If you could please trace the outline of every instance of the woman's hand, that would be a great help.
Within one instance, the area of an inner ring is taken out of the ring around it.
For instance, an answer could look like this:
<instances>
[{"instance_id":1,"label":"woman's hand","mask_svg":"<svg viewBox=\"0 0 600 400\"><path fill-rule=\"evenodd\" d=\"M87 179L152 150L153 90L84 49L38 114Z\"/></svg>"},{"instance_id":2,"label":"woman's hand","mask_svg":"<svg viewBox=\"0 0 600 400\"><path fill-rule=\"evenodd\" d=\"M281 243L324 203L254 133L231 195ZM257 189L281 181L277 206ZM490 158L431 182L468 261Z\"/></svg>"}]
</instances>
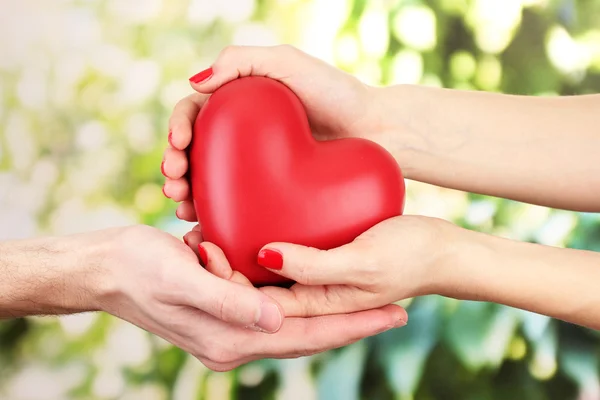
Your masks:
<instances>
[{"instance_id":1,"label":"woman's hand","mask_svg":"<svg viewBox=\"0 0 600 400\"><path fill-rule=\"evenodd\" d=\"M267 286L259 290L277 300L285 311L286 316L313 316L353 312L381 307L406 298L449 291L441 288L454 284L446 278L451 275L448 268L454 268L454 251L463 230L445 221L434 218L414 216L401 216L386 220L361 235L351 243L331 250L320 250L288 243L269 243L258 253L258 263L276 273L297 281L290 289ZM202 242L202 236L198 229L186 234L186 242L194 249L199 249L198 254L209 271L220 277L249 285L248 281L238 272L232 271L222 251L212 243Z\"/></svg>"},{"instance_id":2,"label":"woman's hand","mask_svg":"<svg viewBox=\"0 0 600 400\"><path fill-rule=\"evenodd\" d=\"M167 178L164 189L165 195L177 202L182 202L177 211L177 216L183 220L196 221L196 216L190 198L189 184L185 176L188 166L185 150L191 142L193 124L200 109L211 93L224 84L239 77L248 76L265 76L282 82L295 92L305 106L314 136L318 139L331 139L347 137L359 137L368 138L385 146L387 139L381 128L378 108L375 102L374 89L362 83L352 76L324 62L310 56L289 45L270 47L228 47L219 56L211 68L189 79L193 88L198 92L187 97L177 104L170 120L169 148L165 151L162 171Z\"/></svg>"},{"instance_id":3,"label":"woman's hand","mask_svg":"<svg viewBox=\"0 0 600 400\"><path fill-rule=\"evenodd\" d=\"M402 299L441 292L442 285L450 285L454 282L446 279L449 268L455 268L453 254L460 232L459 228L445 221L433 218L413 216L400 216L382 222L360 236L351 243L331 250L323 250L286 243L272 243L264 246L258 255L258 263L276 273L299 282L288 290L272 287L264 288L263 292L278 300L288 315L307 316L352 312L379 307Z\"/></svg>"},{"instance_id":4,"label":"woman's hand","mask_svg":"<svg viewBox=\"0 0 600 400\"><path fill-rule=\"evenodd\" d=\"M600 330L600 293L597 288L600 277L600 256L597 252L560 248L530 243L524 243L467 230L438 219L414 216L399 216L380 223L347 245L327 251L285 243L270 243L259 252L258 262L272 271L299 282L288 290L274 287L263 288L263 292L278 301L288 315L322 315L357 311L377 307L402 299L421 295L436 294L461 300L488 301L538 313Z\"/></svg>"}]
</instances>

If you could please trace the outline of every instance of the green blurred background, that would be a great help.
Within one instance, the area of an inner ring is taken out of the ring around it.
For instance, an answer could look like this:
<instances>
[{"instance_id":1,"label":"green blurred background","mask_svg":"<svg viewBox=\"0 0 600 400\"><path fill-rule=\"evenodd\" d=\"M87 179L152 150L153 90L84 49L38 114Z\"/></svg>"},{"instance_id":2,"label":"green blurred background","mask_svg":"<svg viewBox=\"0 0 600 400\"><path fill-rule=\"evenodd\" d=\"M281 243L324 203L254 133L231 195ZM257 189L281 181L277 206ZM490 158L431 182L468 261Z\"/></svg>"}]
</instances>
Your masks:
<instances>
[{"instance_id":1,"label":"green blurred background","mask_svg":"<svg viewBox=\"0 0 600 400\"><path fill-rule=\"evenodd\" d=\"M180 237L192 226L174 218L175 204L162 197L159 165L166 142L168 117L176 101L191 92L186 78L209 66L225 45L291 43L376 85L408 83L533 95L563 95L600 92L600 1L588 0L182 0L0 0L0 240L50 234L55 235L139 222L153 225ZM228 373L212 373L191 357L138 328L105 314L85 314L59 318L31 318L0 322L0 398L13 400L66 399L424 399L600 399L599 361L600 335L593 331L507 307L431 296L403 302L410 314L409 325L333 352L292 360L255 362ZM407 212L447 218L466 227L516 239L554 245L600 250L600 219L596 215L565 212L407 182Z\"/></svg>"}]
</instances>

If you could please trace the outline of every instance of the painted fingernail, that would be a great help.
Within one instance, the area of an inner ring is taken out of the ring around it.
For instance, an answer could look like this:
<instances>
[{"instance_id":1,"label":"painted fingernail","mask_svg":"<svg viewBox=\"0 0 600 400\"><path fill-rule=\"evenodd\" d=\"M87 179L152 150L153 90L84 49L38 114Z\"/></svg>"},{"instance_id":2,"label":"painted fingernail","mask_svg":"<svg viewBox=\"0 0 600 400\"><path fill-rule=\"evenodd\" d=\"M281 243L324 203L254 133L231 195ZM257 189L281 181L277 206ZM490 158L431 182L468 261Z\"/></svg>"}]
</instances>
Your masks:
<instances>
[{"instance_id":1,"label":"painted fingernail","mask_svg":"<svg viewBox=\"0 0 600 400\"><path fill-rule=\"evenodd\" d=\"M184 237L182 238L184 243L188 246L189 246L189 244L188 240L186 236L182 236Z\"/></svg>"},{"instance_id":2,"label":"painted fingernail","mask_svg":"<svg viewBox=\"0 0 600 400\"><path fill-rule=\"evenodd\" d=\"M174 147L172 141L172 130L169 130L168 137L168 142L170 146Z\"/></svg>"},{"instance_id":3,"label":"painted fingernail","mask_svg":"<svg viewBox=\"0 0 600 400\"><path fill-rule=\"evenodd\" d=\"M167 184L163 185L162 189L163 195L167 198L169 198L168 194L167 196L165 189L166 185Z\"/></svg>"},{"instance_id":4,"label":"painted fingernail","mask_svg":"<svg viewBox=\"0 0 600 400\"><path fill-rule=\"evenodd\" d=\"M192 82L198 84L207 81L213 75L213 71L212 67L208 68L209 69L204 70L193 76L189 79Z\"/></svg>"},{"instance_id":5,"label":"painted fingernail","mask_svg":"<svg viewBox=\"0 0 600 400\"><path fill-rule=\"evenodd\" d=\"M164 159L161 163L161 172L163 176L166 176L165 171L165 162Z\"/></svg>"},{"instance_id":6,"label":"painted fingernail","mask_svg":"<svg viewBox=\"0 0 600 400\"><path fill-rule=\"evenodd\" d=\"M283 266L283 256L281 252L277 250L269 249L263 249L258 253L257 260L258 264L266 268L276 270L281 270Z\"/></svg>"},{"instance_id":7,"label":"painted fingernail","mask_svg":"<svg viewBox=\"0 0 600 400\"><path fill-rule=\"evenodd\" d=\"M283 318L279 309L274 303L261 303L260 314L257 321L254 325L262 331L269 333L273 333L279 330L281 326Z\"/></svg>"},{"instance_id":8,"label":"painted fingernail","mask_svg":"<svg viewBox=\"0 0 600 400\"><path fill-rule=\"evenodd\" d=\"M208 262L208 255L206 249L201 245L203 244L198 244L198 251L200 259L201 262L204 267L206 267Z\"/></svg>"}]
</instances>

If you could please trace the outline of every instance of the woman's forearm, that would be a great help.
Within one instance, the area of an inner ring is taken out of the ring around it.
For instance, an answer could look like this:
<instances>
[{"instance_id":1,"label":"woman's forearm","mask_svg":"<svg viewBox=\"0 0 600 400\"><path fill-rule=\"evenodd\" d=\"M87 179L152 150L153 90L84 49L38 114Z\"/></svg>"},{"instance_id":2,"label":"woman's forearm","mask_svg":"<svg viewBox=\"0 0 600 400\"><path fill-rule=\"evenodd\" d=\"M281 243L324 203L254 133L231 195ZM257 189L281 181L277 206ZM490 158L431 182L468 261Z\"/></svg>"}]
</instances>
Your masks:
<instances>
[{"instance_id":1,"label":"woman's forearm","mask_svg":"<svg viewBox=\"0 0 600 400\"><path fill-rule=\"evenodd\" d=\"M91 246L84 247L86 243L80 243L74 238L67 237L63 238L45 238L0 242L0 318L8 318L32 315L44 315L91 311L91 301L94 290L94 271L89 268L82 256Z\"/></svg>"},{"instance_id":2,"label":"woman's forearm","mask_svg":"<svg viewBox=\"0 0 600 400\"><path fill-rule=\"evenodd\" d=\"M466 191L497 196L557 208L586 211L600 211L600 95L564 97L525 97L481 92L451 90L419 86L401 85L376 90L376 102L381 112L383 129L389 137L386 145L398 160L407 178Z\"/></svg>"},{"instance_id":3,"label":"woman's forearm","mask_svg":"<svg viewBox=\"0 0 600 400\"><path fill-rule=\"evenodd\" d=\"M461 229L459 243L453 251L454 257L451 265L441 271L439 294L459 299L494 302L542 314L595 329L600 329L600 254L592 251L565 249L529 243L523 243Z\"/></svg>"}]
</instances>

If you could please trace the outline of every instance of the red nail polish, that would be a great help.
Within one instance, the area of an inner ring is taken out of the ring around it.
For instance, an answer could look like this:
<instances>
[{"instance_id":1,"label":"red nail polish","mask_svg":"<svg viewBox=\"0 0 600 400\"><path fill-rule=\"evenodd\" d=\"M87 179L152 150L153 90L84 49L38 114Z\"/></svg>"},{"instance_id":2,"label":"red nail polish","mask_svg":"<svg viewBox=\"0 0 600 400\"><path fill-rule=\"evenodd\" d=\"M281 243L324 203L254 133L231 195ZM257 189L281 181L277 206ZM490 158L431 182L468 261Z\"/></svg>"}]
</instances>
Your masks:
<instances>
[{"instance_id":1,"label":"red nail polish","mask_svg":"<svg viewBox=\"0 0 600 400\"><path fill-rule=\"evenodd\" d=\"M164 175L162 176L166 176L164 168L165 163L164 159L161 163L161 173Z\"/></svg>"},{"instance_id":2,"label":"red nail polish","mask_svg":"<svg viewBox=\"0 0 600 400\"><path fill-rule=\"evenodd\" d=\"M168 142L171 147L174 147L172 141L172 130L169 130L168 137Z\"/></svg>"},{"instance_id":3,"label":"red nail polish","mask_svg":"<svg viewBox=\"0 0 600 400\"><path fill-rule=\"evenodd\" d=\"M213 70L211 66L210 68L206 69L191 77L189 80L194 83L198 84L203 82L207 80L213 75Z\"/></svg>"},{"instance_id":4,"label":"red nail polish","mask_svg":"<svg viewBox=\"0 0 600 400\"><path fill-rule=\"evenodd\" d=\"M208 255L206 249L201 245L203 244L198 244L198 250L201 262L204 267L206 267L208 262Z\"/></svg>"},{"instance_id":5,"label":"red nail polish","mask_svg":"<svg viewBox=\"0 0 600 400\"><path fill-rule=\"evenodd\" d=\"M167 185L163 185L162 189L163 195L167 198L168 198L170 197L166 194L165 187Z\"/></svg>"},{"instance_id":6,"label":"red nail polish","mask_svg":"<svg viewBox=\"0 0 600 400\"><path fill-rule=\"evenodd\" d=\"M189 243L187 238L185 237L187 236L183 236L183 238L182 238L184 243L189 246Z\"/></svg>"},{"instance_id":7,"label":"red nail polish","mask_svg":"<svg viewBox=\"0 0 600 400\"><path fill-rule=\"evenodd\" d=\"M283 257L282 253L277 250L268 249L264 249L259 252L257 259L258 264L268 269L281 270L283 266Z\"/></svg>"}]
</instances>

